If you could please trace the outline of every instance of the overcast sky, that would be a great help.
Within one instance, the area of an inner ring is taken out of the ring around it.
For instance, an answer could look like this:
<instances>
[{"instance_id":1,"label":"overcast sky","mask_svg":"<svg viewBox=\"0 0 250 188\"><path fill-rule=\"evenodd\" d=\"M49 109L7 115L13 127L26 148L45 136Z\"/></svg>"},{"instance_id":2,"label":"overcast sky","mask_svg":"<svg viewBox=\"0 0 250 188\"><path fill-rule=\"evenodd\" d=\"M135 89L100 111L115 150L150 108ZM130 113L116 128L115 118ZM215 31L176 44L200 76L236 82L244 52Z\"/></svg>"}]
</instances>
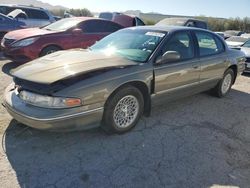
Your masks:
<instances>
[{"instance_id":1,"label":"overcast sky","mask_svg":"<svg viewBox=\"0 0 250 188\"><path fill-rule=\"evenodd\" d=\"M143 12L158 12L163 14L184 15L197 16L202 15L218 17L223 17L227 18L232 17L250 17L250 0L188 0L119 0L59 0L43 0L41 1L49 3L53 5L60 5L71 8L88 8L91 12L110 11L140 10Z\"/></svg>"}]
</instances>

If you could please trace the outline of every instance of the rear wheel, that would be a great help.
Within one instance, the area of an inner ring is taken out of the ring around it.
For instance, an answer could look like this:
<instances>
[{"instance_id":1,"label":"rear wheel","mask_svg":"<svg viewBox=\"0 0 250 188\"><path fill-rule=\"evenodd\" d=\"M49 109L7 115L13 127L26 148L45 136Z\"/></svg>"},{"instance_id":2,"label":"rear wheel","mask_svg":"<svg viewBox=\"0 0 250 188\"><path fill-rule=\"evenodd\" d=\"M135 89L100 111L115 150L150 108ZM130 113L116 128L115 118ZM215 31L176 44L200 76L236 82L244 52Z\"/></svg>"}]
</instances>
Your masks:
<instances>
[{"instance_id":1,"label":"rear wheel","mask_svg":"<svg viewBox=\"0 0 250 188\"><path fill-rule=\"evenodd\" d=\"M102 124L102 128L106 131L110 133L124 133L128 131L134 127L137 123L142 115L144 107L144 103L143 96L140 91L136 88L132 86L128 86L119 90L108 100L105 106L103 120Z\"/></svg>"},{"instance_id":2,"label":"rear wheel","mask_svg":"<svg viewBox=\"0 0 250 188\"><path fill-rule=\"evenodd\" d=\"M45 47L40 54L40 57L53 53L62 49L56 46L47 46L49 47Z\"/></svg>"},{"instance_id":3,"label":"rear wheel","mask_svg":"<svg viewBox=\"0 0 250 188\"><path fill-rule=\"evenodd\" d=\"M228 69L224 74L224 75L222 79L217 85L214 89L214 94L218 97L222 97L226 96L231 89L231 88L233 84L234 78L235 77L234 72L232 69Z\"/></svg>"}]
</instances>

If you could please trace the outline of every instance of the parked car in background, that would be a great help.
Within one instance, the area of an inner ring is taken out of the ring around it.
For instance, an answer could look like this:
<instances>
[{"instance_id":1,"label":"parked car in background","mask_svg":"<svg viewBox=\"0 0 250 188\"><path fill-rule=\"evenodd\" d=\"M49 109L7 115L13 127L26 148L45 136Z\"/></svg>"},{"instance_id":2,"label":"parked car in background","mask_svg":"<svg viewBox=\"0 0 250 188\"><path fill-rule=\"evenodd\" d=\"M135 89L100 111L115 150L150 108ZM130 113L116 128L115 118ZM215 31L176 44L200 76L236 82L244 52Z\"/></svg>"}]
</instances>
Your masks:
<instances>
[{"instance_id":1,"label":"parked car in background","mask_svg":"<svg viewBox=\"0 0 250 188\"><path fill-rule=\"evenodd\" d=\"M226 39L225 36L224 32L215 32L216 34L220 36L224 39Z\"/></svg>"},{"instance_id":2,"label":"parked car in background","mask_svg":"<svg viewBox=\"0 0 250 188\"><path fill-rule=\"evenodd\" d=\"M141 19L135 16L131 15L120 14L122 15L117 15L113 17L112 21L113 21L125 27L140 26L144 26L145 24Z\"/></svg>"},{"instance_id":3,"label":"parked car in background","mask_svg":"<svg viewBox=\"0 0 250 188\"><path fill-rule=\"evenodd\" d=\"M228 30L224 32L225 38L225 39L229 38L233 36L240 36L246 32L234 30Z\"/></svg>"},{"instance_id":4,"label":"parked car in background","mask_svg":"<svg viewBox=\"0 0 250 188\"><path fill-rule=\"evenodd\" d=\"M23 17L23 15L22 14L19 18L17 15L18 20L24 22L27 26L28 27L39 27L44 26L56 21L56 19L48 10L41 8L27 6L19 5L11 5L1 4L0 7L0 13L7 15L11 12L17 9L18 9L24 12L27 16L28 17Z\"/></svg>"},{"instance_id":5,"label":"parked car in background","mask_svg":"<svg viewBox=\"0 0 250 188\"><path fill-rule=\"evenodd\" d=\"M18 121L36 129L65 131L89 128L100 125L106 130L113 133L123 133L133 128L143 114L150 115L151 105L157 104L212 89L216 96L221 97L227 95L237 76L244 70L245 62L244 53L238 50L229 49L222 38L212 32L195 28L181 27L167 27L143 26L124 29L109 35L94 45L88 50L77 50L61 51L38 59L14 69L11 73L14 78L14 82L6 90L4 98L4 105L9 113Z\"/></svg>"},{"instance_id":6,"label":"parked car in background","mask_svg":"<svg viewBox=\"0 0 250 188\"><path fill-rule=\"evenodd\" d=\"M107 20L103 20L98 18L84 17L74 17L72 18L67 18L60 20L45 27L39 28L31 28L23 30L19 30L7 33L2 40L1 45L5 56L13 61L24 62L52 53L56 51L61 50L76 48L86 48L92 45L97 41L110 34L124 27L116 23Z\"/></svg>"},{"instance_id":7,"label":"parked car in background","mask_svg":"<svg viewBox=\"0 0 250 188\"><path fill-rule=\"evenodd\" d=\"M25 23L20 21L16 19L11 18L5 15L0 13L0 41L7 32L19 29L25 28Z\"/></svg>"},{"instance_id":8,"label":"parked car in background","mask_svg":"<svg viewBox=\"0 0 250 188\"><path fill-rule=\"evenodd\" d=\"M240 49L240 48L245 42L249 40L250 39L239 36L233 36L226 39L226 41L227 45L231 48L236 48Z\"/></svg>"},{"instance_id":9,"label":"parked car in background","mask_svg":"<svg viewBox=\"0 0 250 188\"><path fill-rule=\"evenodd\" d=\"M250 33L245 33L241 35L241 37L250 39Z\"/></svg>"},{"instance_id":10,"label":"parked car in background","mask_svg":"<svg viewBox=\"0 0 250 188\"><path fill-rule=\"evenodd\" d=\"M242 51L245 53L246 57L246 62L245 67L246 65L244 72L250 73L250 39L244 43L241 48L241 52Z\"/></svg>"},{"instance_id":11,"label":"parked car in background","mask_svg":"<svg viewBox=\"0 0 250 188\"><path fill-rule=\"evenodd\" d=\"M166 18L162 20L155 24L157 26L180 26L195 27L204 29L208 29L207 22L204 22L206 21L190 18L178 18L172 17L174 18Z\"/></svg>"},{"instance_id":12,"label":"parked car in background","mask_svg":"<svg viewBox=\"0 0 250 188\"><path fill-rule=\"evenodd\" d=\"M123 26L124 27L141 26L145 25L145 24L139 17L132 15L127 15L122 13L114 12L110 13L112 12L103 12L99 14L99 18L101 18L113 21Z\"/></svg>"},{"instance_id":13,"label":"parked car in background","mask_svg":"<svg viewBox=\"0 0 250 188\"><path fill-rule=\"evenodd\" d=\"M120 15L123 13L115 12L102 12L99 14L99 18L106 19L112 21L113 19L116 15Z\"/></svg>"}]
</instances>

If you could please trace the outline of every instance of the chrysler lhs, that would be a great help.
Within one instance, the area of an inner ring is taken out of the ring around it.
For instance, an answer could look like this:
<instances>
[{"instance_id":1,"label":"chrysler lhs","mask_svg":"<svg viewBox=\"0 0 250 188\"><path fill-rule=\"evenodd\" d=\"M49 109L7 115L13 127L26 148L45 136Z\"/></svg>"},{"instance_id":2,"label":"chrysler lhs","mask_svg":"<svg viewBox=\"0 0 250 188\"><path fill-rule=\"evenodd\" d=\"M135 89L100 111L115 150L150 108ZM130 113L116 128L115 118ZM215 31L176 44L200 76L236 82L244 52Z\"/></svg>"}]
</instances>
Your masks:
<instances>
[{"instance_id":1,"label":"chrysler lhs","mask_svg":"<svg viewBox=\"0 0 250 188\"><path fill-rule=\"evenodd\" d=\"M212 90L214 95L222 97L228 94L238 75L242 73L245 67L245 54L238 50L229 49L221 37L214 33L203 29L184 27L170 27L142 26L123 29L104 38L88 49L78 49L58 52L39 58L12 70L13 83L6 88L3 104L11 116L18 121L36 129L56 131L65 131L83 129L100 126L105 130L112 133L123 133L133 128L139 122L141 115L150 116L151 106L208 90Z\"/></svg>"}]
</instances>

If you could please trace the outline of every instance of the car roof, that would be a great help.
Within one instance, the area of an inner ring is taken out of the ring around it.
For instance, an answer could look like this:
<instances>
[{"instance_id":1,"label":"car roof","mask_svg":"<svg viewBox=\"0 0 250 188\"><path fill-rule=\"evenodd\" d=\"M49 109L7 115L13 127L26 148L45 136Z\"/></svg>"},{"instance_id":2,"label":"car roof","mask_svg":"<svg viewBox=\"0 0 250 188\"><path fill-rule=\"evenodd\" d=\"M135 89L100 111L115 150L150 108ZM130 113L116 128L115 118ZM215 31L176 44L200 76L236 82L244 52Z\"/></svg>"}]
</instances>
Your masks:
<instances>
[{"instance_id":1,"label":"car roof","mask_svg":"<svg viewBox=\"0 0 250 188\"><path fill-rule=\"evenodd\" d=\"M85 17L81 16L83 17L75 17L65 18L63 19L67 19L71 20L69 19L76 20L86 21L89 20L100 20L108 22L111 22L116 24L118 24L109 20L95 17Z\"/></svg>"},{"instance_id":2,"label":"car roof","mask_svg":"<svg viewBox=\"0 0 250 188\"><path fill-rule=\"evenodd\" d=\"M158 31L169 32L189 30L192 31L192 30L195 31L204 31L212 33L211 31L199 28L192 27L180 26L139 26L135 27L131 27L127 29L143 30L153 30Z\"/></svg>"},{"instance_id":3,"label":"car roof","mask_svg":"<svg viewBox=\"0 0 250 188\"><path fill-rule=\"evenodd\" d=\"M169 17L171 18L166 18L162 20L168 19L177 20L186 21L191 20L204 22L206 21L198 19L191 17Z\"/></svg>"}]
</instances>

